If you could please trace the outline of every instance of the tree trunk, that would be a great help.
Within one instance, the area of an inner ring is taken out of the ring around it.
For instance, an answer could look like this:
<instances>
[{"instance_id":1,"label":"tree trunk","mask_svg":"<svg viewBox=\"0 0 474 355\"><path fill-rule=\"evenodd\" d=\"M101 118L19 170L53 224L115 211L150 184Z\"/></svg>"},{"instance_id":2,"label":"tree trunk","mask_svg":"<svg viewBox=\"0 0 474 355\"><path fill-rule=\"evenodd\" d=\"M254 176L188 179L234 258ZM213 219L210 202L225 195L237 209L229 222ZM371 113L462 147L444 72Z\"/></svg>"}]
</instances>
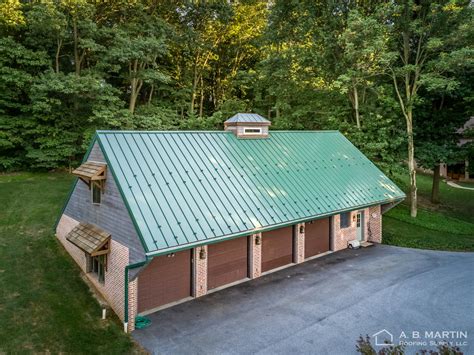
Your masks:
<instances>
[{"instance_id":1,"label":"tree trunk","mask_svg":"<svg viewBox=\"0 0 474 355\"><path fill-rule=\"evenodd\" d=\"M199 116L201 119L203 115L203 111L204 95L204 89L203 78L201 75L200 84L200 95L199 112Z\"/></svg>"},{"instance_id":2,"label":"tree trunk","mask_svg":"<svg viewBox=\"0 0 474 355\"><path fill-rule=\"evenodd\" d=\"M189 114L193 114L194 112L195 102L196 98L196 94L199 78L197 66L197 58L194 67L194 71L192 87L191 100L190 106L190 110Z\"/></svg>"},{"instance_id":3,"label":"tree trunk","mask_svg":"<svg viewBox=\"0 0 474 355\"><path fill-rule=\"evenodd\" d=\"M135 90L132 90L130 97L129 106L129 110L133 115L135 109L137 97Z\"/></svg>"},{"instance_id":4,"label":"tree trunk","mask_svg":"<svg viewBox=\"0 0 474 355\"><path fill-rule=\"evenodd\" d=\"M59 61L62 44L62 39L57 38L57 45L55 57L55 72L58 73L59 73L60 69L60 66Z\"/></svg>"},{"instance_id":5,"label":"tree trunk","mask_svg":"<svg viewBox=\"0 0 474 355\"><path fill-rule=\"evenodd\" d=\"M359 112L359 104L358 91L356 86L353 87L354 103L354 107L356 122L357 129L361 129L360 119Z\"/></svg>"},{"instance_id":6,"label":"tree trunk","mask_svg":"<svg viewBox=\"0 0 474 355\"><path fill-rule=\"evenodd\" d=\"M439 198L439 194L440 174L440 164L436 164L434 168L431 197L431 202L437 204L440 202Z\"/></svg>"},{"instance_id":7,"label":"tree trunk","mask_svg":"<svg viewBox=\"0 0 474 355\"><path fill-rule=\"evenodd\" d=\"M137 100L141 89L143 84L143 80L138 78L139 68L142 68L142 65L137 61L139 60L134 60L133 63L129 63L129 67L130 81L131 91L129 103L129 110L133 115L135 110Z\"/></svg>"},{"instance_id":8,"label":"tree trunk","mask_svg":"<svg viewBox=\"0 0 474 355\"><path fill-rule=\"evenodd\" d=\"M142 86L143 81L136 79L132 79L131 86L131 92L129 104L129 110L133 115L136 107L136 103Z\"/></svg>"},{"instance_id":9,"label":"tree trunk","mask_svg":"<svg viewBox=\"0 0 474 355\"><path fill-rule=\"evenodd\" d=\"M410 214L413 218L417 216L417 196L416 173L416 165L414 151L413 123L412 118L412 108L410 105L407 109L407 117L406 117L408 140L408 165L410 180Z\"/></svg>"},{"instance_id":10,"label":"tree trunk","mask_svg":"<svg viewBox=\"0 0 474 355\"><path fill-rule=\"evenodd\" d=\"M78 77L79 76L81 71L81 61L79 53L78 43L79 39L78 37L77 22L76 18L73 18L73 33L74 51L75 73Z\"/></svg>"},{"instance_id":11,"label":"tree trunk","mask_svg":"<svg viewBox=\"0 0 474 355\"><path fill-rule=\"evenodd\" d=\"M154 84L152 84L151 87L148 100L148 104L151 104L153 96L154 90Z\"/></svg>"}]
</instances>

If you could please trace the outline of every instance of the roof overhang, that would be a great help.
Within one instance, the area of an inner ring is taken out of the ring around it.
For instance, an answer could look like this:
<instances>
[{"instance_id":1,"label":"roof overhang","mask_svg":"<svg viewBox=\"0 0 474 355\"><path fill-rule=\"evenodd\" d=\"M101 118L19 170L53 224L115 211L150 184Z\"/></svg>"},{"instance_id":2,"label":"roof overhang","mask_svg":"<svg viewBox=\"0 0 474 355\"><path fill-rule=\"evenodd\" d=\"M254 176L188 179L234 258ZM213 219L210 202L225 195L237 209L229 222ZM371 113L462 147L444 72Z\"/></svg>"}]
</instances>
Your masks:
<instances>
[{"instance_id":1,"label":"roof overhang","mask_svg":"<svg viewBox=\"0 0 474 355\"><path fill-rule=\"evenodd\" d=\"M389 210L393 208L399 204L405 199L403 198L401 199L399 199L382 204L381 205L381 213L383 214L389 211Z\"/></svg>"},{"instance_id":2,"label":"roof overhang","mask_svg":"<svg viewBox=\"0 0 474 355\"><path fill-rule=\"evenodd\" d=\"M346 209L339 210L324 214L309 216L302 218L260 228L222 236L187 244L147 252L146 255L147 259L180 251L206 245L218 243L227 240L248 236L259 233L267 232L273 230L311 221L319 219L331 217L338 214L355 211L365 208L377 205L394 207L403 201L405 196L402 198L378 201L374 203L362 205ZM381 210L382 215L388 210Z\"/></svg>"},{"instance_id":3,"label":"roof overhang","mask_svg":"<svg viewBox=\"0 0 474 355\"><path fill-rule=\"evenodd\" d=\"M70 231L66 237L67 240L86 253L92 256L96 256L106 254L109 252L109 244L111 236L110 234L96 226L88 223L81 222L75 227Z\"/></svg>"},{"instance_id":4,"label":"roof overhang","mask_svg":"<svg viewBox=\"0 0 474 355\"><path fill-rule=\"evenodd\" d=\"M224 126L270 126L271 124L271 122L269 121L267 122L224 122Z\"/></svg>"}]
</instances>

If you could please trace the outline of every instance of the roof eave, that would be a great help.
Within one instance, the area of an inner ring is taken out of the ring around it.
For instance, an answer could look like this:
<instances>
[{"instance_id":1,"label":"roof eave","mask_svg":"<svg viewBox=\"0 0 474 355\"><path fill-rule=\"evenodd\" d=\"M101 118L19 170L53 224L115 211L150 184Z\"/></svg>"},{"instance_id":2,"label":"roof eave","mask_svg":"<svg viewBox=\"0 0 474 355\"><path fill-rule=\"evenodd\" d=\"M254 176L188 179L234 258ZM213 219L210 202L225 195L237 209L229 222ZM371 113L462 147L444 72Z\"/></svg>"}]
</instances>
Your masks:
<instances>
[{"instance_id":1,"label":"roof eave","mask_svg":"<svg viewBox=\"0 0 474 355\"><path fill-rule=\"evenodd\" d=\"M114 179L119 191L121 197L126 207L128 213L136 232L139 237L140 242L145 252L145 254L149 252L148 246L146 244L143 236L137 222L131 209L128 201L125 195L121 185L118 180L114 168L109 159L106 151L101 141L99 131L96 131L97 141L104 156L110 171Z\"/></svg>"},{"instance_id":2,"label":"roof eave","mask_svg":"<svg viewBox=\"0 0 474 355\"><path fill-rule=\"evenodd\" d=\"M157 256L164 255L180 251L194 248L205 245L213 244L227 240L253 235L253 234L265 232L293 225L314 220L333 216L342 213L348 212L386 203L395 203L397 204L403 201L407 197L404 193L400 196L392 199L386 199L345 209L334 211L324 214L297 219L261 228L241 232L222 236L195 242L183 245L152 251L146 253L146 258L152 258Z\"/></svg>"}]
</instances>

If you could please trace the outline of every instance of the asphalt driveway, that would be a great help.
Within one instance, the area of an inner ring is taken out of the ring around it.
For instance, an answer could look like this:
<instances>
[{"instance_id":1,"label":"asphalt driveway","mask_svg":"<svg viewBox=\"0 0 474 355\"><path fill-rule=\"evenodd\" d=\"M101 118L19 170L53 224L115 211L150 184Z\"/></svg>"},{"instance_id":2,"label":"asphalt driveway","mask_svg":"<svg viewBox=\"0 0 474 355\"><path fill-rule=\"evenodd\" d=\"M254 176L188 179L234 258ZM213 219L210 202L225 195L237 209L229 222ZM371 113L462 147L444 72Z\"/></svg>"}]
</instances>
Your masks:
<instances>
[{"instance_id":1,"label":"asphalt driveway","mask_svg":"<svg viewBox=\"0 0 474 355\"><path fill-rule=\"evenodd\" d=\"M347 250L322 257L200 298L151 315L152 325L146 329L133 331L132 336L151 353L204 353L208 354L241 353L286 354L290 353L355 354L356 341L360 335L372 335L384 329L392 333L394 344L401 340L408 342L407 353L414 353L419 347L435 349L429 345L437 341L456 341L465 354L474 353L474 253L458 253L417 250L379 245L375 247L353 251ZM390 337L384 332L380 342Z\"/></svg>"}]
</instances>

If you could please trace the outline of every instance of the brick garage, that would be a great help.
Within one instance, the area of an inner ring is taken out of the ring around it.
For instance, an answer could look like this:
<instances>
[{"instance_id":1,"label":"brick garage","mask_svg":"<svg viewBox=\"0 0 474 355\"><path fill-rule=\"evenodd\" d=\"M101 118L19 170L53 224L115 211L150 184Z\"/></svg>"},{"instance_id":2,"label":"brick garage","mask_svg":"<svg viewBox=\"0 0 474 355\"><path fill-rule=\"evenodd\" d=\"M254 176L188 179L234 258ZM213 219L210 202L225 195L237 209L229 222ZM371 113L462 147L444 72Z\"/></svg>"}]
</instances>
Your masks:
<instances>
[{"instance_id":1,"label":"brick garage","mask_svg":"<svg viewBox=\"0 0 474 355\"><path fill-rule=\"evenodd\" d=\"M382 239L381 206L394 206L406 196L341 134L335 131L283 132L269 130L270 122L257 114L239 114L226 121L224 132L146 132L98 131L81 166L74 171L77 180L57 224L56 233L59 240L130 331L134 329L135 317L241 282L332 252L347 248L352 241L380 243Z\"/></svg>"},{"instance_id":2,"label":"brick garage","mask_svg":"<svg viewBox=\"0 0 474 355\"><path fill-rule=\"evenodd\" d=\"M123 295L124 285L124 270L129 262L129 249L113 239L111 244L107 270L105 272L105 278L103 283L99 281L95 275L86 271L86 260L85 253L77 247L66 241L66 236L79 222L66 215L62 215L61 219L58 225L57 232L57 237L66 250L73 258L95 288L109 304L112 309L120 318L124 319L124 299Z\"/></svg>"}]
</instances>

